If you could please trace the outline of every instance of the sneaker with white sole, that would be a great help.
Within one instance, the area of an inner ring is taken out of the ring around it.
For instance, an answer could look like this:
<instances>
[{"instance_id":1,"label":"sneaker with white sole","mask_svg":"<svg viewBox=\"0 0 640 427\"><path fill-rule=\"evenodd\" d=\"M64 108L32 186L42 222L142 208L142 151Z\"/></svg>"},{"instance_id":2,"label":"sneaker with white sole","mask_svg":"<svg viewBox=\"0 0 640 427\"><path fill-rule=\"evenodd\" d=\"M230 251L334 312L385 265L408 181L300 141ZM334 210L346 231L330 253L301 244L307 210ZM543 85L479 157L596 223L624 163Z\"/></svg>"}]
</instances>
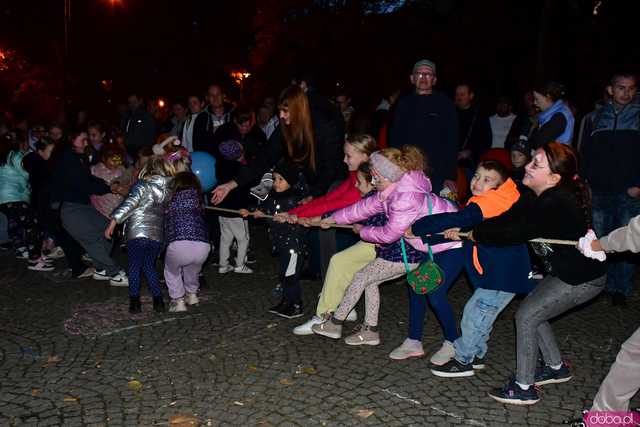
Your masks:
<instances>
[{"instance_id":1,"label":"sneaker with white sole","mask_svg":"<svg viewBox=\"0 0 640 427\"><path fill-rule=\"evenodd\" d=\"M572 375L566 363L562 362L560 368L556 370L545 364L542 368L537 368L535 373L535 377L534 384L537 386L561 383L569 381L572 379Z\"/></svg>"},{"instance_id":2,"label":"sneaker with white sole","mask_svg":"<svg viewBox=\"0 0 640 427\"><path fill-rule=\"evenodd\" d=\"M344 321L353 322L357 321L358 318L357 313L355 309L352 309L352 310L347 316Z\"/></svg>"},{"instance_id":3,"label":"sneaker with white sole","mask_svg":"<svg viewBox=\"0 0 640 427\"><path fill-rule=\"evenodd\" d=\"M293 329L293 334L300 336L309 335L313 335L314 333L311 326L319 324L326 320L326 317L322 317L314 315L313 317L306 322L300 325Z\"/></svg>"},{"instance_id":4,"label":"sneaker with white sole","mask_svg":"<svg viewBox=\"0 0 640 427\"><path fill-rule=\"evenodd\" d=\"M530 385L525 391L513 378L503 387L494 389L489 392L489 396L500 403L516 405L532 405L538 402L540 399L538 391L534 385Z\"/></svg>"},{"instance_id":5,"label":"sneaker with white sole","mask_svg":"<svg viewBox=\"0 0 640 427\"><path fill-rule=\"evenodd\" d=\"M28 260L29 258L29 252L25 250L24 251L18 250L16 250L15 253L15 257L18 259L24 259Z\"/></svg>"},{"instance_id":6,"label":"sneaker with white sole","mask_svg":"<svg viewBox=\"0 0 640 427\"><path fill-rule=\"evenodd\" d=\"M374 346L380 344L380 340L379 333L375 330L376 328L363 323L359 325L354 328L354 333L344 339L345 343L349 345L370 345Z\"/></svg>"},{"instance_id":7,"label":"sneaker with white sole","mask_svg":"<svg viewBox=\"0 0 640 427\"><path fill-rule=\"evenodd\" d=\"M107 274L106 270L97 270L92 274L92 278L95 280L102 281L106 281L111 280L111 276Z\"/></svg>"},{"instance_id":8,"label":"sneaker with white sole","mask_svg":"<svg viewBox=\"0 0 640 427\"><path fill-rule=\"evenodd\" d=\"M225 274L234 271L234 267L230 265L226 265L224 266L220 266L218 269L218 273L221 274Z\"/></svg>"},{"instance_id":9,"label":"sneaker with white sole","mask_svg":"<svg viewBox=\"0 0 640 427\"><path fill-rule=\"evenodd\" d=\"M450 341L444 341L441 347L430 359L430 361L433 365L440 366L444 365L452 359L454 358L455 354L455 349L453 345Z\"/></svg>"},{"instance_id":10,"label":"sneaker with white sole","mask_svg":"<svg viewBox=\"0 0 640 427\"><path fill-rule=\"evenodd\" d=\"M126 273L122 270L115 275L111 277L110 278L110 286L119 287L128 287L129 283Z\"/></svg>"},{"instance_id":11,"label":"sneaker with white sole","mask_svg":"<svg viewBox=\"0 0 640 427\"><path fill-rule=\"evenodd\" d=\"M27 268L30 270L34 271L38 271L45 272L52 271L56 268L53 265L44 260L39 260L36 264L30 265Z\"/></svg>"},{"instance_id":12,"label":"sneaker with white sole","mask_svg":"<svg viewBox=\"0 0 640 427\"><path fill-rule=\"evenodd\" d=\"M433 375L440 377L447 378L451 378L466 377L475 375L474 368L473 370L472 364L463 364L459 362L454 358L453 358L442 366L430 365L431 371Z\"/></svg>"},{"instance_id":13,"label":"sneaker with white sole","mask_svg":"<svg viewBox=\"0 0 640 427\"><path fill-rule=\"evenodd\" d=\"M77 276L78 280L79 279L89 278L93 276L93 275L96 271L94 267L87 267L84 271Z\"/></svg>"},{"instance_id":14,"label":"sneaker with white sole","mask_svg":"<svg viewBox=\"0 0 640 427\"><path fill-rule=\"evenodd\" d=\"M177 299L173 299L170 301L169 308L168 312L185 312L187 311L187 307L184 298L179 298Z\"/></svg>"},{"instance_id":15,"label":"sneaker with white sole","mask_svg":"<svg viewBox=\"0 0 640 427\"><path fill-rule=\"evenodd\" d=\"M392 351L389 355L390 359L395 360L404 360L412 358L419 358L424 357L425 353L423 349L422 342L420 341L409 338L406 338L401 345Z\"/></svg>"},{"instance_id":16,"label":"sneaker with white sole","mask_svg":"<svg viewBox=\"0 0 640 427\"><path fill-rule=\"evenodd\" d=\"M250 268L245 265L241 265L243 266L240 266L233 268L233 272L235 273L244 274L251 274L255 272Z\"/></svg>"},{"instance_id":17,"label":"sneaker with white sole","mask_svg":"<svg viewBox=\"0 0 640 427\"><path fill-rule=\"evenodd\" d=\"M47 257L51 259L57 259L62 258L65 256L64 252L62 248L58 246L55 246L47 255Z\"/></svg>"},{"instance_id":18,"label":"sneaker with white sole","mask_svg":"<svg viewBox=\"0 0 640 427\"><path fill-rule=\"evenodd\" d=\"M199 304L200 301L196 293L186 293L185 296L185 301L187 305L195 305Z\"/></svg>"},{"instance_id":19,"label":"sneaker with white sole","mask_svg":"<svg viewBox=\"0 0 640 427\"><path fill-rule=\"evenodd\" d=\"M330 316L327 320L321 323L313 325L311 328L314 334L320 335L334 339L338 339L342 337L342 325L340 324L333 323L332 319Z\"/></svg>"}]
</instances>

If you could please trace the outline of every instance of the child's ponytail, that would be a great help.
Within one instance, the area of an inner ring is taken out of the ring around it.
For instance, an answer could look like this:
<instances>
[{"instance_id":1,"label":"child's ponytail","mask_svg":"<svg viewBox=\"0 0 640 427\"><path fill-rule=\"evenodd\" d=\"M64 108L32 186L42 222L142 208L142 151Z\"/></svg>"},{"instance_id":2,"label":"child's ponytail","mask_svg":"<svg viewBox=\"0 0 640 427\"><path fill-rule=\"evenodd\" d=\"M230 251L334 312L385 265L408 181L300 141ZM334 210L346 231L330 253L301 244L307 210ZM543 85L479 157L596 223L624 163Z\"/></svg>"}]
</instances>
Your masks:
<instances>
[{"instance_id":1,"label":"child's ponytail","mask_svg":"<svg viewBox=\"0 0 640 427\"><path fill-rule=\"evenodd\" d=\"M403 145L400 149L394 148L386 148L380 151L380 154L405 171L424 171L425 167L425 157L420 149L412 145Z\"/></svg>"},{"instance_id":2,"label":"child's ponytail","mask_svg":"<svg viewBox=\"0 0 640 427\"><path fill-rule=\"evenodd\" d=\"M425 161L425 157L423 153L418 147L411 145L403 145L401 148L400 162L399 166L408 171L423 171L426 166Z\"/></svg>"},{"instance_id":3,"label":"child's ponytail","mask_svg":"<svg viewBox=\"0 0 640 427\"><path fill-rule=\"evenodd\" d=\"M569 187L573 190L579 206L582 210L588 227L592 227L591 196L591 192L587 185L578 174L578 160L575 151L567 145L556 142L550 142L542 146L547 158L551 172L560 175L561 179L559 184Z\"/></svg>"}]
</instances>

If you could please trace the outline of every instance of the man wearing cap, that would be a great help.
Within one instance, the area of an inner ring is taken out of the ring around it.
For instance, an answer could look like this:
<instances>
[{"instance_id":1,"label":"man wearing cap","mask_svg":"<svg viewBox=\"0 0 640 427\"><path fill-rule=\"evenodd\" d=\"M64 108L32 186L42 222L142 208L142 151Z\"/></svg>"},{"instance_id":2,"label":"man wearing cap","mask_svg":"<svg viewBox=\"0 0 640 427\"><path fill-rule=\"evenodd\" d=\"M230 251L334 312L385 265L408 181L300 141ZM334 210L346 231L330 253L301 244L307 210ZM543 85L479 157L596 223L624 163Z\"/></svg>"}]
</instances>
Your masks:
<instances>
[{"instance_id":1,"label":"man wearing cap","mask_svg":"<svg viewBox=\"0 0 640 427\"><path fill-rule=\"evenodd\" d=\"M415 87L415 91L399 100L393 120L390 132L390 146L397 147L407 144L416 145L426 153L432 185L435 193L440 192L444 186L455 192L456 188L455 182L457 171L458 139L458 127L455 106L450 99L433 88L437 81L436 72L436 66L431 60L423 59L414 64L410 80Z\"/></svg>"}]
</instances>

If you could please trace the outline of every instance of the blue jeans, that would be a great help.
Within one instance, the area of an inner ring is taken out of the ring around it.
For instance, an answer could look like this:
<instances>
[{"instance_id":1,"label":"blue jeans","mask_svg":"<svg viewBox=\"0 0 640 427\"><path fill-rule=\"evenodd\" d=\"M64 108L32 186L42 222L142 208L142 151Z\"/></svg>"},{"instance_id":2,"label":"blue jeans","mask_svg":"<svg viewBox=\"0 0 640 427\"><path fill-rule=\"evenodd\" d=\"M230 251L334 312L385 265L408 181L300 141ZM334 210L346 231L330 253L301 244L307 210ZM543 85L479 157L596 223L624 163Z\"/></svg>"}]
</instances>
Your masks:
<instances>
[{"instance_id":1,"label":"blue jeans","mask_svg":"<svg viewBox=\"0 0 640 427\"><path fill-rule=\"evenodd\" d=\"M158 241L146 238L135 238L127 241L128 263L129 295L132 297L140 297L140 287L142 275L146 276L147 282L153 297L161 297L162 295L159 281L159 277L155 267L156 260L162 249L162 243Z\"/></svg>"},{"instance_id":2,"label":"blue jeans","mask_svg":"<svg viewBox=\"0 0 640 427\"><path fill-rule=\"evenodd\" d=\"M618 194L605 193L594 191L592 197L592 205L593 227L597 236L603 236L620 227L627 225L633 217L640 215L640 199L631 198L626 193ZM632 292L633 278L636 266L631 261L635 255L627 253L612 253L607 255L608 263L606 290L610 292L619 293L627 296Z\"/></svg>"},{"instance_id":3,"label":"blue jeans","mask_svg":"<svg viewBox=\"0 0 640 427\"><path fill-rule=\"evenodd\" d=\"M408 285L410 304L409 327L409 338L420 341L422 341L424 323L426 314L427 300L441 325L443 330L445 340L453 342L459 337L456 318L453 309L448 301L448 292L459 276L464 266L464 254L462 248L451 249L434 255L434 260L444 272L445 279L444 282L436 291L429 295L418 295Z\"/></svg>"},{"instance_id":4,"label":"blue jeans","mask_svg":"<svg viewBox=\"0 0 640 427\"><path fill-rule=\"evenodd\" d=\"M465 306L461 323L461 336L454 343L455 353L455 357L457 361L463 364L467 364L472 363L475 357L484 358L487 351L487 344L494 322L498 316L514 297L515 293L479 288L477 288Z\"/></svg>"}]
</instances>

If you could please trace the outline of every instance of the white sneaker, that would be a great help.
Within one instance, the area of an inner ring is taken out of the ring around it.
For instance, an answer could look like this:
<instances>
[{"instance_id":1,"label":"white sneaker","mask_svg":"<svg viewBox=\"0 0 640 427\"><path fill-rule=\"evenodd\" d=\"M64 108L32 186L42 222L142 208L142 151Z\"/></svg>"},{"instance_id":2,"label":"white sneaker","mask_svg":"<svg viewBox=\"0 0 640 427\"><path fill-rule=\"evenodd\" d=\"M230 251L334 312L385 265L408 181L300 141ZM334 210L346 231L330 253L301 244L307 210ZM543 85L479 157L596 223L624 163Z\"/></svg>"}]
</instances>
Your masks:
<instances>
[{"instance_id":1,"label":"white sneaker","mask_svg":"<svg viewBox=\"0 0 640 427\"><path fill-rule=\"evenodd\" d=\"M47 255L48 258L53 259L57 259L62 258L65 256L64 252L62 248L58 246L55 246Z\"/></svg>"},{"instance_id":2,"label":"white sneaker","mask_svg":"<svg viewBox=\"0 0 640 427\"><path fill-rule=\"evenodd\" d=\"M172 300L170 301L169 308L168 312L185 312L188 310L187 309L184 298L177 298L179 299Z\"/></svg>"},{"instance_id":3,"label":"white sneaker","mask_svg":"<svg viewBox=\"0 0 640 427\"><path fill-rule=\"evenodd\" d=\"M128 287L129 283L126 273L122 270L119 272L114 276L110 277L110 286L119 287Z\"/></svg>"},{"instance_id":4,"label":"white sneaker","mask_svg":"<svg viewBox=\"0 0 640 427\"><path fill-rule=\"evenodd\" d=\"M227 265L225 266L220 266L218 269L219 274L224 274L234 271L234 267L230 266L232 265Z\"/></svg>"},{"instance_id":5,"label":"white sneaker","mask_svg":"<svg viewBox=\"0 0 640 427\"><path fill-rule=\"evenodd\" d=\"M195 305L199 304L200 301L196 293L186 293L185 297L185 301L187 305Z\"/></svg>"},{"instance_id":6,"label":"white sneaker","mask_svg":"<svg viewBox=\"0 0 640 427\"><path fill-rule=\"evenodd\" d=\"M97 270L92 274L92 278L95 280L102 281L106 281L111 280L111 278L108 274L107 276L106 270Z\"/></svg>"},{"instance_id":7,"label":"white sneaker","mask_svg":"<svg viewBox=\"0 0 640 427\"><path fill-rule=\"evenodd\" d=\"M42 259L36 263L36 264L28 266L28 269L34 271L41 271L43 272L52 271L56 268L53 265L49 264L46 260Z\"/></svg>"},{"instance_id":8,"label":"white sneaker","mask_svg":"<svg viewBox=\"0 0 640 427\"><path fill-rule=\"evenodd\" d=\"M311 329L313 325L322 323L325 319L321 317L314 315L311 319L304 323L294 328L293 331L294 334L300 336L309 335L313 335L314 333Z\"/></svg>"},{"instance_id":9,"label":"white sneaker","mask_svg":"<svg viewBox=\"0 0 640 427\"><path fill-rule=\"evenodd\" d=\"M355 309L352 309L352 310L347 316L345 320L350 322L354 322L357 321L358 318L357 313Z\"/></svg>"},{"instance_id":10,"label":"white sneaker","mask_svg":"<svg viewBox=\"0 0 640 427\"><path fill-rule=\"evenodd\" d=\"M455 349L452 343L448 341L444 341L444 342L440 349L431 357L430 361L433 365L442 366L449 362L450 360L454 358L455 354Z\"/></svg>"},{"instance_id":11,"label":"white sneaker","mask_svg":"<svg viewBox=\"0 0 640 427\"><path fill-rule=\"evenodd\" d=\"M414 339L406 338L401 345L392 351L388 356L393 360L405 360L411 358L419 358L424 356L425 354L423 349L422 342Z\"/></svg>"},{"instance_id":12,"label":"white sneaker","mask_svg":"<svg viewBox=\"0 0 640 427\"><path fill-rule=\"evenodd\" d=\"M245 274L251 274L255 272L250 268L245 265L241 265L243 266L240 266L233 268L234 273Z\"/></svg>"}]
</instances>

